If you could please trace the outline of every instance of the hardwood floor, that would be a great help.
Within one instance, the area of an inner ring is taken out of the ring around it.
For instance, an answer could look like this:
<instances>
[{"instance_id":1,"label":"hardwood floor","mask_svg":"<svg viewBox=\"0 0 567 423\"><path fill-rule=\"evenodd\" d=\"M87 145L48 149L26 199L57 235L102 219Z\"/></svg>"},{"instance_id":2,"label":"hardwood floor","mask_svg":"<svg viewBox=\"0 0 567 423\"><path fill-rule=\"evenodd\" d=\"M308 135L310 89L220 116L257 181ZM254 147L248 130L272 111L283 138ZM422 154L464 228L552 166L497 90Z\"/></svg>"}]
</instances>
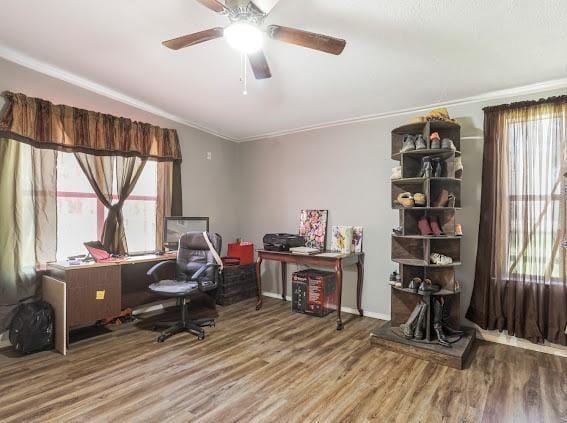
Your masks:
<instances>
[{"instance_id":1,"label":"hardwood floor","mask_svg":"<svg viewBox=\"0 0 567 423\"><path fill-rule=\"evenodd\" d=\"M335 332L334 313L323 319L290 313L289 304L265 297L263 310L256 312L253 299L221 309L217 328L207 330L207 339L200 341L190 334L179 334L161 344L157 344L149 322L123 327L111 333L73 344L71 353L66 358L50 351L23 357L15 357L9 349L0 351L0 422L45 421L201 421L218 422L243 421L322 422L345 421L433 421L556 422L567 421L567 359L506 346L477 341L470 361L465 370L459 371L370 346L369 335L378 321L345 314L345 330Z\"/></svg>"}]
</instances>

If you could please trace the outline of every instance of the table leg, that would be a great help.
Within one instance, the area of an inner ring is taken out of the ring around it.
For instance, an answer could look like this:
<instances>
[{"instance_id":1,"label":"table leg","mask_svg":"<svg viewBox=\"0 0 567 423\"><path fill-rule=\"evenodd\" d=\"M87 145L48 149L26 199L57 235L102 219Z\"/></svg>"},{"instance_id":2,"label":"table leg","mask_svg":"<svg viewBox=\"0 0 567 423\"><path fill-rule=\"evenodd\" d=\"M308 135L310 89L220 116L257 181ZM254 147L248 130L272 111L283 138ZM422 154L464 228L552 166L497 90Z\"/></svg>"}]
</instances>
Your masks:
<instances>
[{"instance_id":1,"label":"table leg","mask_svg":"<svg viewBox=\"0 0 567 423\"><path fill-rule=\"evenodd\" d=\"M342 266L342 260L337 260L335 267L336 284L337 296L337 313L336 330L343 330L343 323L341 317L341 313L342 291L343 273Z\"/></svg>"},{"instance_id":2,"label":"table leg","mask_svg":"<svg viewBox=\"0 0 567 423\"><path fill-rule=\"evenodd\" d=\"M256 267L257 287L257 299L256 310L261 310L262 306L261 275L261 269L262 257L258 256L256 263Z\"/></svg>"},{"instance_id":3,"label":"table leg","mask_svg":"<svg viewBox=\"0 0 567 423\"><path fill-rule=\"evenodd\" d=\"M361 302L362 300L362 295L364 276L364 254L360 254L358 258L357 264L357 308L360 316L363 317L363 311Z\"/></svg>"},{"instance_id":4,"label":"table leg","mask_svg":"<svg viewBox=\"0 0 567 423\"><path fill-rule=\"evenodd\" d=\"M281 267L282 287L282 300L286 302L287 286L287 263L282 261L281 263Z\"/></svg>"}]
</instances>

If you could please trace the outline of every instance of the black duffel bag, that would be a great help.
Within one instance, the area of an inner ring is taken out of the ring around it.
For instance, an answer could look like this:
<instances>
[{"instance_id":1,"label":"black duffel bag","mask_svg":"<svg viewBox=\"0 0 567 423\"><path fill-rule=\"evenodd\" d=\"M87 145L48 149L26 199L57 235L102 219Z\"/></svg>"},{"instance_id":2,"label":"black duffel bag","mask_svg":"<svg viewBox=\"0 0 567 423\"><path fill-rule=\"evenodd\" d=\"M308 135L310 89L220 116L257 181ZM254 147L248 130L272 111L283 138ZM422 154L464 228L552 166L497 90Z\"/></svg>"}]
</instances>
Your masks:
<instances>
[{"instance_id":1,"label":"black duffel bag","mask_svg":"<svg viewBox=\"0 0 567 423\"><path fill-rule=\"evenodd\" d=\"M52 306L43 300L38 302L26 303L19 305L10 325L9 338L10 341L16 351L26 354L38 351L53 349L54 343L54 314Z\"/></svg>"}]
</instances>

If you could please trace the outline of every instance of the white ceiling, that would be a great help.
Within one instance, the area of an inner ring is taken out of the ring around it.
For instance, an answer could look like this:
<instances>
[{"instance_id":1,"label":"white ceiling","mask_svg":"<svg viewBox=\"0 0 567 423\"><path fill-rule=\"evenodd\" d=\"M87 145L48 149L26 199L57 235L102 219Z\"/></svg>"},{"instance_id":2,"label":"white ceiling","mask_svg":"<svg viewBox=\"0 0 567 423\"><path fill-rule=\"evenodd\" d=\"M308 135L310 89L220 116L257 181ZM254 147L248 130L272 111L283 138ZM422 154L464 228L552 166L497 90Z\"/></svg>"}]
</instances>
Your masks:
<instances>
[{"instance_id":1,"label":"white ceiling","mask_svg":"<svg viewBox=\"0 0 567 423\"><path fill-rule=\"evenodd\" d=\"M343 54L337 57L267 39L265 49L274 77L263 81L249 80L248 96L241 95L239 55L220 39L175 52L160 46L163 40L216 26L226 26L228 19L215 14L193 0L0 0L3 17L0 29L0 51L16 52L103 86L167 112L195 125L231 139L240 140L336 121L448 101L567 76L567 0L280 0L264 23L295 27L347 39L347 46Z\"/></svg>"}]
</instances>

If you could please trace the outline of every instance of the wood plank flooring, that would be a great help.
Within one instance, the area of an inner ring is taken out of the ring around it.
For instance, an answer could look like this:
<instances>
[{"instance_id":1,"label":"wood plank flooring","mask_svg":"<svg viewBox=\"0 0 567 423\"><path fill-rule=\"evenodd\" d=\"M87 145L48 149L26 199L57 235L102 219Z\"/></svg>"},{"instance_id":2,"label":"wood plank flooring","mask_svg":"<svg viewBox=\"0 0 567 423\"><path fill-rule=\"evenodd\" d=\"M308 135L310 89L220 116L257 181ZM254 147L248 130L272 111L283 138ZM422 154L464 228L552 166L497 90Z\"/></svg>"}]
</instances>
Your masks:
<instances>
[{"instance_id":1,"label":"wood plank flooring","mask_svg":"<svg viewBox=\"0 0 567 423\"><path fill-rule=\"evenodd\" d=\"M254 311L255 300L250 300L221 309L217 328L207 330L207 339L200 341L190 334L179 334L159 345L149 322L123 327L111 333L76 343L66 358L50 351L18 358L8 349L0 350L0 422L40 421L163 422L193 421L214 422L252 421L257 422L333 422L373 420L383 422L476 422L567 422L567 359L506 346L476 341L471 360L462 372L370 346L369 335L377 320L347 315L343 332L335 332L334 313L323 319L290 313L289 304L265 297L263 310Z\"/></svg>"}]
</instances>

